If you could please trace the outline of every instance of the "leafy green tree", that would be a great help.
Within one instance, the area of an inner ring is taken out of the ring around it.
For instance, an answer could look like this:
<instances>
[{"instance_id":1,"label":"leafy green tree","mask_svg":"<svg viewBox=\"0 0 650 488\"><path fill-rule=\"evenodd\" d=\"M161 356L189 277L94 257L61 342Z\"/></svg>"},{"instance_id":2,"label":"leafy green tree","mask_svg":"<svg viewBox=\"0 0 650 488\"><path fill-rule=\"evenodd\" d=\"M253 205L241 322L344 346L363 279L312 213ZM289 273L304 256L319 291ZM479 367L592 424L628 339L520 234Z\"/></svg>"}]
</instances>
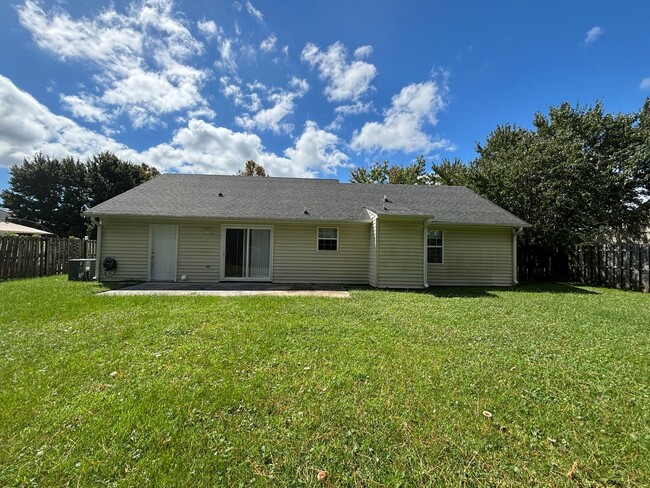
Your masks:
<instances>
[{"instance_id":1,"label":"leafy green tree","mask_svg":"<svg viewBox=\"0 0 650 488\"><path fill-rule=\"evenodd\" d=\"M1 192L3 203L12 213L12 219L18 222L39 226L60 236L84 236L87 231L87 222L80 214L84 205L93 206L126 191L159 174L157 170L144 164L136 165L121 160L111 153L105 152L89 158L84 164L71 157L57 159L38 153L31 158L25 158L21 165L15 165L10 168L10 189Z\"/></svg>"},{"instance_id":2,"label":"leafy green tree","mask_svg":"<svg viewBox=\"0 0 650 488\"><path fill-rule=\"evenodd\" d=\"M86 182L88 190L88 206L94 206L137 186L160 174L156 168L144 164L135 164L120 159L111 152L103 152L89 158L86 163L87 172L86 177Z\"/></svg>"},{"instance_id":3,"label":"leafy green tree","mask_svg":"<svg viewBox=\"0 0 650 488\"><path fill-rule=\"evenodd\" d=\"M533 224L533 228L522 236L528 242L553 247L589 242L604 232L618 232L633 235L647 224L650 213L649 157L650 139L647 135L650 110L647 101L640 112L629 114L605 114L599 101L592 107L573 107L566 103L550 109L548 115L536 114L533 123L534 129L530 130L504 125L492 132L484 145L477 145L478 157L469 164L467 185L495 203Z\"/></svg>"},{"instance_id":4,"label":"leafy green tree","mask_svg":"<svg viewBox=\"0 0 650 488\"><path fill-rule=\"evenodd\" d=\"M253 160L248 160L245 165L244 170L239 170L237 173L238 176L247 176L262 177L266 177L270 176L266 172L263 166L258 164Z\"/></svg>"},{"instance_id":5,"label":"leafy green tree","mask_svg":"<svg viewBox=\"0 0 650 488\"><path fill-rule=\"evenodd\" d=\"M10 168L9 190L2 190L3 205L12 211L13 220L31 225L38 225L61 236L73 235L80 236L84 235L85 223L79 214L87 196L84 181L85 168L79 161L69 157L59 160L38 153L32 158L25 158L22 165L15 165Z\"/></svg>"},{"instance_id":6,"label":"leafy green tree","mask_svg":"<svg viewBox=\"0 0 650 488\"><path fill-rule=\"evenodd\" d=\"M467 186L469 177L469 168L458 157L452 162L446 159L437 164L432 162L432 171L429 177L431 183L440 185L457 186Z\"/></svg>"},{"instance_id":7,"label":"leafy green tree","mask_svg":"<svg viewBox=\"0 0 650 488\"><path fill-rule=\"evenodd\" d=\"M405 166L393 165L389 167L387 160L382 163L377 162L369 169L362 167L355 168L350 170L350 180L355 183L398 184L427 184L429 180L426 173L426 162L423 156L419 156L413 164Z\"/></svg>"}]
</instances>

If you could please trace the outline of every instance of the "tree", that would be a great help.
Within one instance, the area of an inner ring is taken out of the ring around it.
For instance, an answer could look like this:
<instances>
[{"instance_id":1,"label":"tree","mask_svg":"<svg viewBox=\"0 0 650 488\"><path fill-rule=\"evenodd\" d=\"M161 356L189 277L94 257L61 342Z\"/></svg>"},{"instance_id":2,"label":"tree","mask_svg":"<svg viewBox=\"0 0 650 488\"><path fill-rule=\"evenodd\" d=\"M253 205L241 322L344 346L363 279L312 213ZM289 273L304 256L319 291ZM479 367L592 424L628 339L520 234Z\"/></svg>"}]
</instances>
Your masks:
<instances>
[{"instance_id":1,"label":"tree","mask_svg":"<svg viewBox=\"0 0 650 488\"><path fill-rule=\"evenodd\" d=\"M84 236L85 223L79 214L87 196L84 184L85 167L78 161L70 157L59 160L38 153L32 158L25 158L22 165L15 165L10 168L10 189L2 192L3 204L11 211L13 220L39 225L61 236L73 235Z\"/></svg>"},{"instance_id":2,"label":"tree","mask_svg":"<svg viewBox=\"0 0 650 488\"><path fill-rule=\"evenodd\" d=\"M240 170L237 173L238 176L246 176L265 177L269 176L262 165L258 165L254 160L248 160L245 165L244 171Z\"/></svg>"},{"instance_id":3,"label":"tree","mask_svg":"<svg viewBox=\"0 0 650 488\"><path fill-rule=\"evenodd\" d=\"M32 158L25 158L22 164L11 166L10 189L2 191L2 199L5 206L10 209L14 220L37 225L60 236L84 236L87 231L87 222L80 214L84 205L94 206L159 174L157 170L144 164L136 165L121 160L108 151L89 158L84 164L71 157L61 159L51 158L40 153L35 154Z\"/></svg>"},{"instance_id":4,"label":"tree","mask_svg":"<svg viewBox=\"0 0 650 488\"><path fill-rule=\"evenodd\" d=\"M632 236L648 223L650 210L650 101L636 114L605 114L600 101L592 107L573 107L566 103L550 108L548 115L538 113L534 116L533 129L525 129L507 124L496 128L488 137L485 144L477 144L478 157L462 170L458 161L432 166L436 179L445 184L463 184L533 225L522 237L523 241L549 247L560 247L592 241L604 233L625 233Z\"/></svg>"},{"instance_id":5,"label":"tree","mask_svg":"<svg viewBox=\"0 0 650 488\"><path fill-rule=\"evenodd\" d=\"M382 163L377 162L369 169L362 167L355 168L350 170L350 177L351 181L356 183L397 184L428 184L428 180L426 172L426 163L423 156L418 156L413 164L405 166L393 165L389 167L387 160Z\"/></svg>"},{"instance_id":6,"label":"tree","mask_svg":"<svg viewBox=\"0 0 650 488\"><path fill-rule=\"evenodd\" d=\"M102 152L88 159L86 165L87 169L86 180L88 191L88 206L94 206L137 186L160 174L156 168L143 164L134 164L120 159L111 152Z\"/></svg>"}]
</instances>

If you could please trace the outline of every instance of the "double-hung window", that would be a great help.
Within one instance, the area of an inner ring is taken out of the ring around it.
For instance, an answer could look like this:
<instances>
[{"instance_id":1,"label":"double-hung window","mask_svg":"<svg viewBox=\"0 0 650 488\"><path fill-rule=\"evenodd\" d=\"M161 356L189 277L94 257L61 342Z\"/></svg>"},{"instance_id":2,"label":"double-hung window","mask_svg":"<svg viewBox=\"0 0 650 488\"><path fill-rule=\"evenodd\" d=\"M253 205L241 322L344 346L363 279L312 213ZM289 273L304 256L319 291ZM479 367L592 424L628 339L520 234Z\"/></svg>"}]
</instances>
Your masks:
<instances>
[{"instance_id":1,"label":"double-hung window","mask_svg":"<svg viewBox=\"0 0 650 488\"><path fill-rule=\"evenodd\" d=\"M317 251L338 251L338 228L334 227L319 227L317 230Z\"/></svg>"},{"instance_id":2,"label":"double-hung window","mask_svg":"<svg viewBox=\"0 0 650 488\"><path fill-rule=\"evenodd\" d=\"M428 229L427 234L427 263L432 264L443 264L443 231L439 230Z\"/></svg>"}]
</instances>

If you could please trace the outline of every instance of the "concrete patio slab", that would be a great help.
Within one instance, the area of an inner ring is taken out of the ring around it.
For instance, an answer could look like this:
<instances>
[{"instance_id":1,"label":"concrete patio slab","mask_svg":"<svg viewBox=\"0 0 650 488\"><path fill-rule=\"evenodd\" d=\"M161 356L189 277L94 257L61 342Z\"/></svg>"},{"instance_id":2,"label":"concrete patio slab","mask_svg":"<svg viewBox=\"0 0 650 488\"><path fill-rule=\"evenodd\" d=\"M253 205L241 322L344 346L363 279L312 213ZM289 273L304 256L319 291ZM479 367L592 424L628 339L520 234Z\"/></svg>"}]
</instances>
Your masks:
<instances>
[{"instance_id":1,"label":"concrete patio slab","mask_svg":"<svg viewBox=\"0 0 650 488\"><path fill-rule=\"evenodd\" d=\"M99 293L104 296L131 296L135 295L142 296L152 295L159 296L220 296L224 297L245 296L308 296L338 298L351 298L348 292L342 285L314 284L296 284L250 283L235 282L229 283L182 283L148 282L122 288Z\"/></svg>"}]
</instances>

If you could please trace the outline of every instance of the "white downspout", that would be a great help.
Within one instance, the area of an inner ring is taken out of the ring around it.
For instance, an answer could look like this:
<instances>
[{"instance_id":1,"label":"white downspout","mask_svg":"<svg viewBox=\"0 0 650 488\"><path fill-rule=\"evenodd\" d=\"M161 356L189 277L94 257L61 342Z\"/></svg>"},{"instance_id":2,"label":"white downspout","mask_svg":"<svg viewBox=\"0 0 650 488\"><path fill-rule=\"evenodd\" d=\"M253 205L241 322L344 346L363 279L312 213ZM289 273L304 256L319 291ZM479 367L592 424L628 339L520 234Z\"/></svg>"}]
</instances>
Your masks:
<instances>
[{"instance_id":1,"label":"white downspout","mask_svg":"<svg viewBox=\"0 0 650 488\"><path fill-rule=\"evenodd\" d=\"M519 285L518 279L517 268L517 237L523 230L522 226L518 228L513 228L512 233L512 255L513 259L512 263L512 267L513 285Z\"/></svg>"},{"instance_id":2,"label":"white downspout","mask_svg":"<svg viewBox=\"0 0 650 488\"><path fill-rule=\"evenodd\" d=\"M97 230L96 253L95 276L97 282L101 282L101 276L102 266L101 259L102 233L103 225L101 217L97 219Z\"/></svg>"},{"instance_id":3,"label":"white downspout","mask_svg":"<svg viewBox=\"0 0 650 488\"><path fill-rule=\"evenodd\" d=\"M379 253L380 249L379 244L379 216L376 216L375 219L375 287L378 288L380 287L379 260Z\"/></svg>"},{"instance_id":4,"label":"white downspout","mask_svg":"<svg viewBox=\"0 0 650 488\"><path fill-rule=\"evenodd\" d=\"M425 289L429 287L428 280L428 226L432 223L433 219L429 218L424 221L423 238L424 255L423 264L424 269L423 270L423 285Z\"/></svg>"}]
</instances>

